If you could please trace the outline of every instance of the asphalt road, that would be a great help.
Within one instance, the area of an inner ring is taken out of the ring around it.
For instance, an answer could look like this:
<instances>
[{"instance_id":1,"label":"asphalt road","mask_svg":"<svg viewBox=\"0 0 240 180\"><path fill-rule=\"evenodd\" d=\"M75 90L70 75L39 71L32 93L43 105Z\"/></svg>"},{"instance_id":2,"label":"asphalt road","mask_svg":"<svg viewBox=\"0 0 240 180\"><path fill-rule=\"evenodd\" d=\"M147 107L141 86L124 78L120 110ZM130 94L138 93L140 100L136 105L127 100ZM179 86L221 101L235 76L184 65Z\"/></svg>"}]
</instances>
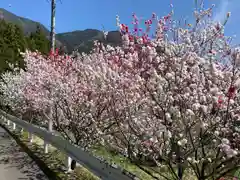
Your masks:
<instances>
[{"instance_id":1,"label":"asphalt road","mask_svg":"<svg viewBox=\"0 0 240 180\"><path fill-rule=\"evenodd\" d=\"M26 153L21 150L21 149L14 140L10 137L8 135L5 131L5 130L0 127L0 180L48 180L48 179L35 163ZM8 136L3 136L5 134Z\"/></svg>"}]
</instances>

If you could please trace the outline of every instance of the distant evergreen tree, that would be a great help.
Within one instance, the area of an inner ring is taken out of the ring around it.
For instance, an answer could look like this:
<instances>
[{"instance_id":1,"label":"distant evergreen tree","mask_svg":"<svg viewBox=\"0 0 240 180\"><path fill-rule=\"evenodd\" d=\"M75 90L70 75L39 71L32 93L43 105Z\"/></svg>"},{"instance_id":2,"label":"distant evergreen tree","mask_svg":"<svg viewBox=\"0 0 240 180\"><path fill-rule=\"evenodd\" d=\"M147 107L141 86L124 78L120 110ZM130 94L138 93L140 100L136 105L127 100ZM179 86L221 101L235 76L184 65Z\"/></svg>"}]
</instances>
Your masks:
<instances>
[{"instance_id":1,"label":"distant evergreen tree","mask_svg":"<svg viewBox=\"0 0 240 180\"><path fill-rule=\"evenodd\" d=\"M30 36L26 36L25 38L27 43L27 48L32 51L36 50L36 47L34 39L30 39L32 38Z\"/></svg>"},{"instance_id":2,"label":"distant evergreen tree","mask_svg":"<svg viewBox=\"0 0 240 180\"><path fill-rule=\"evenodd\" d=\"M32 51L38 50L40 52L44 54L48 54L50 51L50 42L47 38L43 31L41 30L40 26L37 26L37 28L36 32L32 33L28 36L24 36L23 30L18 26L14 24L6 22L5 20L1 19L0 20L0 74L6 71L11 69L8 64L14 64L14 65L19 67L24 68L24 63L23 58L20 54L20 52L25 52L26 48L27 48ZM60 53L64 53L64 48L63 50L62 48Z\"/></svg>"},{"instance_id":3,"label":"distant evergreen tree","mask_svg":"<svg viewBox=\"0 0 240 180\"><path fill-rule=\"evenodd\" d=\"M23 33L22 29L16 25L12 24L13 23L8 23L3 20L0 20L0 73L1 73L7 70L10 70L9 63L10 63L22 68L24 67L24 62L22 57L19 52L24 52L26 48L26 40Z\"/></svg>"},{"instance_id":4,"label":"distant evergreen tree","mask_svg":"<svg viewBox=\"0 0 240 180\"><path fill-rule=\"evenodd\" d=\"M25 52L26 48L27 48L27 44L26 39L24 35L23 31L19 26L15 25L14 24L15 30L14 38L15 40L13 46L14 46L16 57L14 57L20 60L18 61L17 62L19 67L23 68L24 66L24 61L22 59L22 55L21 57L20 52Z\"/></svg>"},{"instance_id":5,"label":"distant evergreen tree","mask_svg":"<svg viewBox=\"0 0 240 180\"><path fill-rule=\"evenodd\" d=\"M37 50L42 53L44 54L48 54L50 51L50 42L47 38L43 31L41 30L40 26L37 25L37 29L35 33L31 33L30 36L26 38L28 43L28 48L33 51L36 50Z\"/></svg>"}]
</instances>

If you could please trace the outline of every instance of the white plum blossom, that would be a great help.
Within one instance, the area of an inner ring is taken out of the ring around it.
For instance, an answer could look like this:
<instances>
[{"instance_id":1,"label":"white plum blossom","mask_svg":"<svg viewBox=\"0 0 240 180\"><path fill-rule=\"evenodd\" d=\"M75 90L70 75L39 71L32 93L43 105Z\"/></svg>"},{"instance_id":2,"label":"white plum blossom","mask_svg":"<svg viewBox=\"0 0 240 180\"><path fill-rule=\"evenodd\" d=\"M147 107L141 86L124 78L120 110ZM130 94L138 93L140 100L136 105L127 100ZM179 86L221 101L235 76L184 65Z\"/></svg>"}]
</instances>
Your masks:
<instances>
[{"instance_id":1,"label":"white plum blossom","mask_svg":"<svg viewBox=\"0 0 240 180\"><path fill-rule=\"evenodd\" d=\"M240 68L238 64L240 52L232 47L224 33L224 24L216 23L211 20L212 8L195 11L196 21L194 25L190 24L186 27L173 27L173 11L159 19L154 16L145 21L146 33L139 35L139 21L135 14L133 17L135 30L131 32L126 24L120 24L119 16L116 23L120 29L123 44L119 47L105 46L98 41L91 53L79 55L76 59L57 55L46 57L41 54L27 51L24 55L27 70L23 71L3 74L0 88L4 104L10 106L14 112L25 113L31 110L43 118L53 118L56 129L74 144L87 148L92 145L100 145L114 150L127 156L132 162L145 167L162 166L170 173L173 180L182 180L184 174L191 170L197 179L202 180L206 177L210 179L219 179L225 171L232 170L238 165L239 160L240 137L239 132L240 108L240 96L238 92L240 85ZM153 22L157 25L155 37L151 39L147 35ZM155 168L154 173L166 175L161 169ZM226 18L231 15L227 13Z\"/></svg>"}]
</instances>

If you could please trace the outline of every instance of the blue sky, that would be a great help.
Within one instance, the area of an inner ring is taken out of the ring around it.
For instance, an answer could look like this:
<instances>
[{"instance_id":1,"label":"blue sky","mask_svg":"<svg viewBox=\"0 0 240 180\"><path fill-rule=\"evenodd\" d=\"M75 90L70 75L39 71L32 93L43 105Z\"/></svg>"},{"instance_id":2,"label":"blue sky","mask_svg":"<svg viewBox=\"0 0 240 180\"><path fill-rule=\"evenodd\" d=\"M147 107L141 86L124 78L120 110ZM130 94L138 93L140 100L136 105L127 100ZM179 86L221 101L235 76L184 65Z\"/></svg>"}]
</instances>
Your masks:
<instances>
[{"instance_id":1,"label":"blue sky","mask_svg":"<svg viewBox=\"0 0 240 180\"><path fill-rule=\"evenodd\" d=\"M174 6L175 16L176 19L180 19L187 18L191 20L194 7L194 0L61 0L57 0L56 19L56 33L77 30L82 30L88 28L102 29L103 24L106 30L116 30L116 22L115 17L117 13L120 16L121 22L130 24L133 11L140 17L147 18L151 16L152 12L158 13L156 15L162 16L170 11L170 2L172 2ZM4 8L20 16L26 17L40 22L48 28L50 27L50 0L0 0L0 7ZM233 13L227 25L226 30L226 35L237 35L236 41L240 40L240 17L238 12L240 9L240 0L205 0L205 6L209 6L212 4L216 4L215 13L215 19L222 20L225 15L229 10Z\"/></svg>"}]
</instances>

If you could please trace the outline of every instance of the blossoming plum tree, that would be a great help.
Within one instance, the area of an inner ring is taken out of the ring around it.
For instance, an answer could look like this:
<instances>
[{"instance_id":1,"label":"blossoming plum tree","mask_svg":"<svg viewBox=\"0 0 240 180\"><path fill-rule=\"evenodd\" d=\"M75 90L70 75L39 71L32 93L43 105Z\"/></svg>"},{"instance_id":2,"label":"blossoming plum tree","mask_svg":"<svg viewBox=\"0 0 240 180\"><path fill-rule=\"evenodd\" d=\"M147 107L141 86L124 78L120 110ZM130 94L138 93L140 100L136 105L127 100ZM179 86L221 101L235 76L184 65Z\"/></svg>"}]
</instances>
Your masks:
<instances>
[{"instance_id":1,"label":"blossoming plum tree","mask_svg":"<svg viewBox=\"0 0 240 180\"><path fill-rule=\"evenodd\" d=\"M4 103L10 105L15 112L23 113L29 110L40 115L44 119L53 119L55 127L64 137L73 143L86 148L93 144L99 143L125 154L129 159L155 178L174 179L183 179L189 172L195 175L199 180L210 179L217 179L234 171L239 167L239 118L239 95L240 81L239 77L240 49L231 47L230 39L224 35L224 27L230 14L226 14L226 21L222 23L211 21L213 7L203 10L195 11L195 25L186 24L182 27L178 27L172 18L173 12L159 19L154 13L151 18L145 22L146 32L139 28L139 20L134 13L133 18L134 29L132 33L128 26L120 23L117 16L123 42L122 46L114 48L97 43L95 49L88 55L84 54L75 59L52 54L47 58L38 53L25 52L26 71L17 72L4 74L0 86ZM156 32L154 38L150 39L148 34L153 23L156 23Z\"/></svg>"},{"instance_id":2,"label":"blossoming plum tree","mask_svg":"<svg viewBox=\"0 0 240 180\"><path fill-rule=\"evenodd\" d=\"M138 29L134 28L134 33L130 33L129 28L123 24L118 24L123 34L123 45L122 49L111 50L112 57L109 62L122 76L126 77L120 89L116 89L116 97L112 96L112 103L109 110L110 120L116 121L114 128L109 129L108 143L119 150L124 151L130 159L139 165L146 164L146 158L154 161L156 165L164 167L171 173L170 177L159 171L160 176L166 179L182 179L184 173L191 169L198 179L216 179L237 169L239 165L239 132L238 96L237 92L239 88L239 49L230 47L228 40L224 35L223 29L226 21L222 25L217 22L208 21L207 16L211 16L212 8L203 11L195 12L196 20L196 25L190 29L172 28L170 23L171 13L157 21L156 39L150 41L146 33L139 37L134 34ZM155 14L151 20L146 21L147 31L155 18ZM135 26L138 22L136 15L133 15ZM173 34L171 39L167 38L169 34ZM226 20L231 15L227 13Z\"/></svg>"},{"instance_id":3,"label":"blossoming plum tree","mask_svg":"<svg viewBox=\"0 0 240 180\"><path fill-rule=\"evenodd\" d=\"M102 99L106 96L101 85L101 76L105 76L101 68L97 70L93 71L94 63L98 63L96 60L91 62L91 67L89 64L90 62L75 61L69 58L64 59L64 56L55 56L51 55L48 59L37 53L26 52L24 55L26 63L26 71L21 70L20 73L11 74L9 73L4 74L3 78L6 83L1 82L2 98L6 101L3 103L10 105L15 112L21 112L23 114L31 111L34 115L38 115L47 123L47 119L53 119L54 126L62 135L75 144L87 147L98 133L96 125L101 118L106 105ZM98 68L100 66L94 66Z\"/></svg>"}]
</instances>

